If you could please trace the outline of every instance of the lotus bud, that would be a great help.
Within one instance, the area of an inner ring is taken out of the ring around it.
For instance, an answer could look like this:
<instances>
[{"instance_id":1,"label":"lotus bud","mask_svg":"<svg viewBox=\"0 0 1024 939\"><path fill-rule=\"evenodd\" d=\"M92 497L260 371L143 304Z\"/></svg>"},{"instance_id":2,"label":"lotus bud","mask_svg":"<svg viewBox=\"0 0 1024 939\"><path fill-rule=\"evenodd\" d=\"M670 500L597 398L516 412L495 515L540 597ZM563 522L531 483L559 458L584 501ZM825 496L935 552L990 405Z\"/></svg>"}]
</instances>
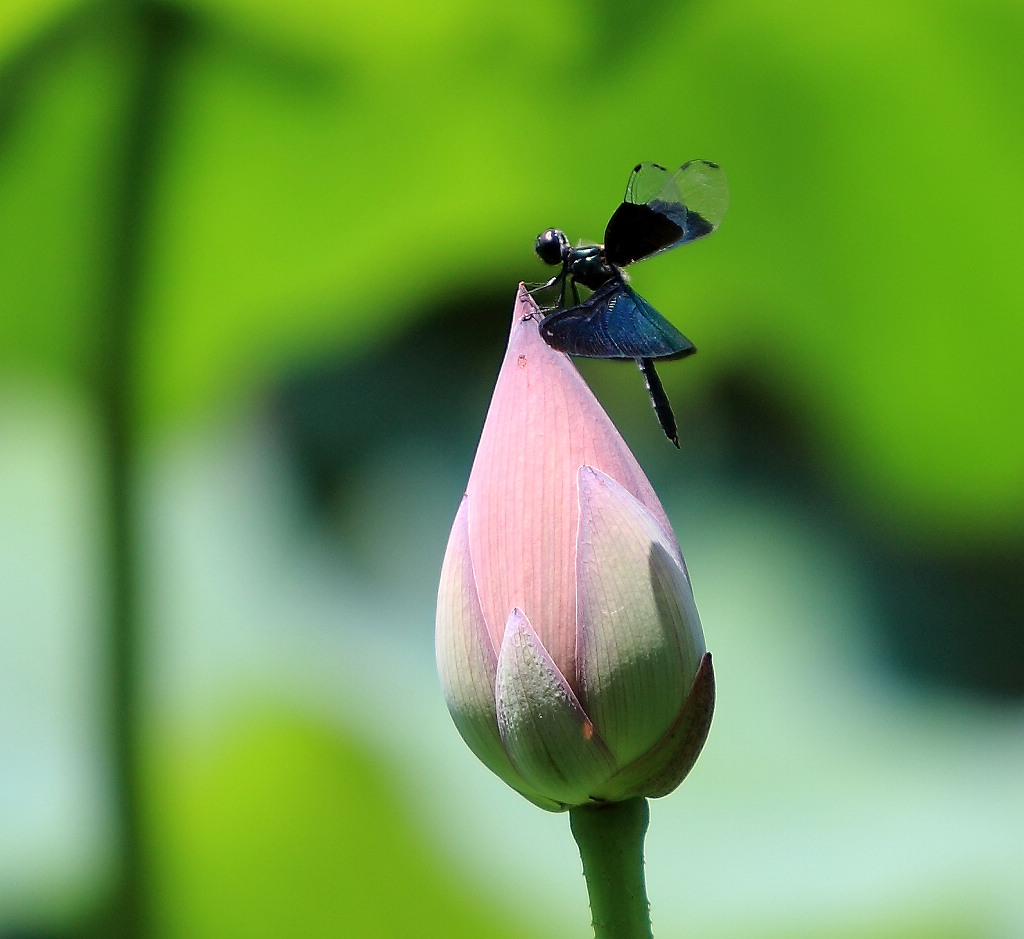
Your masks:
<instances>
[{"instance_id":1,"label":"lotus bud","mask_svg":"<svg viewBox=\"0 0 1024 939\"><path fill-rule=\"evenodd\" d=\"M534 804L553 811L670 793L690 770L707 736L714 704L714 679L686 568L676 539L659 500L627 446L567 356L549 347L539 334L539 309L521 286L508 343L465 492L455 518L441 572L436 619L436 654L443 692L455 726L480 761Z\"/></svg>"}]
</instances>

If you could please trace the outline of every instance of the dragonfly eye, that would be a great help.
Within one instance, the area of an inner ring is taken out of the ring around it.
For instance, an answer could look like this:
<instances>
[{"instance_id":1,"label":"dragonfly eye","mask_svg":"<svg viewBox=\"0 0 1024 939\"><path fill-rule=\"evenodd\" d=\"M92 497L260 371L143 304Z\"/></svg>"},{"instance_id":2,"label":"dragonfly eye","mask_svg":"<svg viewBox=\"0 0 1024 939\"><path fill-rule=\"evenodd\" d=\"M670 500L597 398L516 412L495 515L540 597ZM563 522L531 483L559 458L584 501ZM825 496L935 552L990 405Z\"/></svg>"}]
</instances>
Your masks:
<instances>
[{"instance_id":1,"label":"dragonfly eye","mask_svg":"<svg viewBox=\"0 0 1024 939\"><path fill-rule=\"evenodd\" d=\"M555 229L548 229L539 235L536 241L535 250L537 254L543 262L549 265L557 265L563 262L569 251L568 240L562 231Z\"/></svg>"}]
</instances>

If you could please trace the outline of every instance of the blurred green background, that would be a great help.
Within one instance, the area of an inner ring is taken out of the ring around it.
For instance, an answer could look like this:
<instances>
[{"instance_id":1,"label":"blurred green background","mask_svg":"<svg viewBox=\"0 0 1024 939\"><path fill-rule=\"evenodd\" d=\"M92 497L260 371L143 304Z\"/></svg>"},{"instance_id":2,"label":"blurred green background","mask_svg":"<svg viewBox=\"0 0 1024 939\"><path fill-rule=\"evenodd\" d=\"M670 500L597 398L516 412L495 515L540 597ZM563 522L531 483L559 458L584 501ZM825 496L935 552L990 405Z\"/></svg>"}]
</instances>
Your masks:
<instances>
[{"instance_id":1,"label":"blurred green background","mask_svg":"<svg viewBox=\"0 0 1024 939\"><path fill-rule=\"evenodd\" d=\"M679 792L654 804L647 862L655 931L660 937L965 939L1024 936L1024 152L1024 5L1016 0L861 0L857 2L499 3L5 0L0 7L0 937L587 937L586 893L565 818L537 811L478 766L449 722L433 672L432 627L437 572L503 348L517 282L544 279L532 241L548 225L597 241L636 161L715 160L727 169L732 206L714 237L634 269L634 285L698 344L699 356L660 370L681 422L682 454L661 437L635 369L606 362L580 364L662 495L686 555L718 676L720 703L705 754Z\"/></svg>"}]
</instances>

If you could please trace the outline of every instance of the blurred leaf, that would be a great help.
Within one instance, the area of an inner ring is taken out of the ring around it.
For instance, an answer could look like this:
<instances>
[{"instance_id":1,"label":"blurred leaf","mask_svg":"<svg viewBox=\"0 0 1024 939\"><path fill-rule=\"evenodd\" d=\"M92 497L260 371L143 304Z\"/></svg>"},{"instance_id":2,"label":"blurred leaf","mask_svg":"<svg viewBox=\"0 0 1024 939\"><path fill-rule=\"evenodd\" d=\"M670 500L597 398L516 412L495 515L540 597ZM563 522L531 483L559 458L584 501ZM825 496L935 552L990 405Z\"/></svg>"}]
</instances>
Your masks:
<instances>
[{"instance_id":1,"label":"blurred leaf","mask_svg":"<svg viewBox=\"0 0 1024 939\"><path fill-rule=\"evenodd\" d=\"M1024 350L1024 276L1018 263L1024 232L1015 221L1024 205L1019 128L1009 101L1022 99L1024 75L994 95L992 77L1008 78L1008 63L1024 45L1024 8L1006 4L868 4L831 6L718 4L704 15L704 41L694 44L693 71L714 76L713 89L687 105L691 122L728 122L715 157L729 170L734 198L707 271L720 285L693 308L699 323L687 332L708 353L774 358L774 373L796 386L825 446L826 470L854 488L886 526L945 530L1017 526L1023 504L1024 414L1015 404L1024 389L1018 362ZM962 44L963 25L996 17L1006 34L1000 46Z\"/></svg>"},{"instance_id":2,"label":"blurred leaf","mask_svg":"<svg viewBox=\"0 0 1024 939\"><path fill-rule=\"evenodd\" d=\"M157 427L247 400L280 369L334 351L365 352L447 296L455 282L465 290L541 276L530 249L535 231L559 223L574 238L598 239L635 161L713 158L727 167L733 194L729 214L716 238L636 270L636 285L698 344L701 365L668 371L665 381L696 391L751 357L765 358L776 383L788 385L820 442L822 467L895 530L1002 532L1017 526L1024 503L1020 359L1024 346L1020 160L1024 9L1008 0L885 3L664 5L632 18L612 51L605 6L524 4L509 8L451 0L427 11L399 4L193 0L177 5L192 26L174 70L151 204L140 370L146 420ZM82 44L41 67L30 86L31 102L0 153L3 309L0 348L7 365L40 360L62 369L88 348L92 278L103 246L104 158L118 124L117 38L83 38Z\"/></svg>"},{"instance_id":3,"label":"blurred leaf","mask_svg":"<svg viewBox=\"0 0 1024 939\"><path fill-rule=\"evenodd\" d=\"M489 913L475 898L476 892L428 845L390 789L382 770L365 753L327 728L282 714L251 714L224 734L216 748L179 749L171 765L160 765L153 809L162 851L159 870L162 934L183 939L278 939L285 936L332 939L338 936L503 939L538 935L535 926L517 925Z\"/></svg>"},{"instance_id":4,"label":"blurred leaf","mask_svg":"<svg viewBox=\"0 0 1024 939\"><path fill-rule=\"evenodd\" d=\"M74 34L65 30L51 42L37 36L41 48L26 48L24 59L8 56L6 72L0 73L0 87L6 119L0 137L0 291L0 369L9 370L39 369L65 377L81 378L95 342L96 299L107 221L101 210L108 186L105 171L116 126L116 110L123 100L116 36L105 36L96 18L74 17Z\"/></svg>"},{"instance_id":5,"label":"blurred leaf","mask_svg":"<svg viewBox=\"0 0 1024 939\"><path fill-rule=\"evenodd\" d=\"M0 9L0 63L12 56L20 55L26 44L30 44L51 28L58 27L62 18L85 5L86 0L6 0Z\"/></svg>"}]
</instances>

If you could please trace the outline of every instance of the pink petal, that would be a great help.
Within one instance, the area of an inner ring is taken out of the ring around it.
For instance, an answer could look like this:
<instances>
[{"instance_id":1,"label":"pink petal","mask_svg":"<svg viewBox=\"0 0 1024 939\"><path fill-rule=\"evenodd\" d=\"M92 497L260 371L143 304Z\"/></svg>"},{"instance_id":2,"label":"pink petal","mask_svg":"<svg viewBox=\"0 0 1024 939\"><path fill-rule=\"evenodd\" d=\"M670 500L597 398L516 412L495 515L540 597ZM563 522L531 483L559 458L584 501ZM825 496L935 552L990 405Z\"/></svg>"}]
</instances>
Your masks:
<instances>
[{"instance_id":1,"label":"pink petal","mask_svg":"<svg viewBox=\"0 0 1024 939\"><path fill-rule=\"evenodd\" d=\"M525 615L516 608L509 618L498 659L495 691L499 729L504 747L517 772L533 787L549 799L566 806L580 805L590 801L590 794L608 782L616 773L616 763L563 676L548 654Z\"/></svg>"},{"instance_id":2,"label":"pink petal","mask_svg":"<svg viewBox=\"0 0 1024 939\"><path fill-rule=\"evenodd\" d=\"M658 498L625 443L567 356L550 348L539 335L540 312L522 285L514 312L508 348L496 384L467 487L470 508L469 543L483 616L494 646L499 647L508 617L515 607L524 611L554 662L573 688L576 684L576 602L575 543L579 513L577 472L584 463L604 472L647 507L667 532L671 529ZM672 537L673 555L682 560Z\"/></svg>"},{"instance_id":3,"label":"pink petal","mask_svg":"<svg viewBox=\"0 0 1024 939\"><path fill-rule=\"evenodd\" d=\"M443 692L454 722L467 743L483 762L493 769L505 758L497 731L493 691L497 657L483 619L475 587L467 537L468 502L464 497L453 524L440 576L436 618L435 647L438 670Z\"/></svg>"},{"instance_id":4,"label":"pink petal","mask_svg":"<svg viewBox=\"0 0 1024 939\"><path fill-rule=\"evenodd\" d=\"M621 766L636 760L661 739L677 717L705 649L702 633L688 578L671 553L675 542L669 530L657 520L647 508L612 479L587 465L579 470L581 507L578 554L580 699Z\"/></svg>"},{"instance_id":5,"label":"pink petal","mask_svg":"<svg viewBox=\"0 0 1024 939\"><path fill-rule=\"evenodd\" d=\"M444 696L453 721L462 737L481 762L513 788L547 810L560 810L560 805L540 795L526 783L512 767L499 736L495 696L497 657L484 623L475 587L467 537L468 501L464 498L454 521L441 571L437 606L435 644L438 671Z\"/></svg>"}]
</instances>

